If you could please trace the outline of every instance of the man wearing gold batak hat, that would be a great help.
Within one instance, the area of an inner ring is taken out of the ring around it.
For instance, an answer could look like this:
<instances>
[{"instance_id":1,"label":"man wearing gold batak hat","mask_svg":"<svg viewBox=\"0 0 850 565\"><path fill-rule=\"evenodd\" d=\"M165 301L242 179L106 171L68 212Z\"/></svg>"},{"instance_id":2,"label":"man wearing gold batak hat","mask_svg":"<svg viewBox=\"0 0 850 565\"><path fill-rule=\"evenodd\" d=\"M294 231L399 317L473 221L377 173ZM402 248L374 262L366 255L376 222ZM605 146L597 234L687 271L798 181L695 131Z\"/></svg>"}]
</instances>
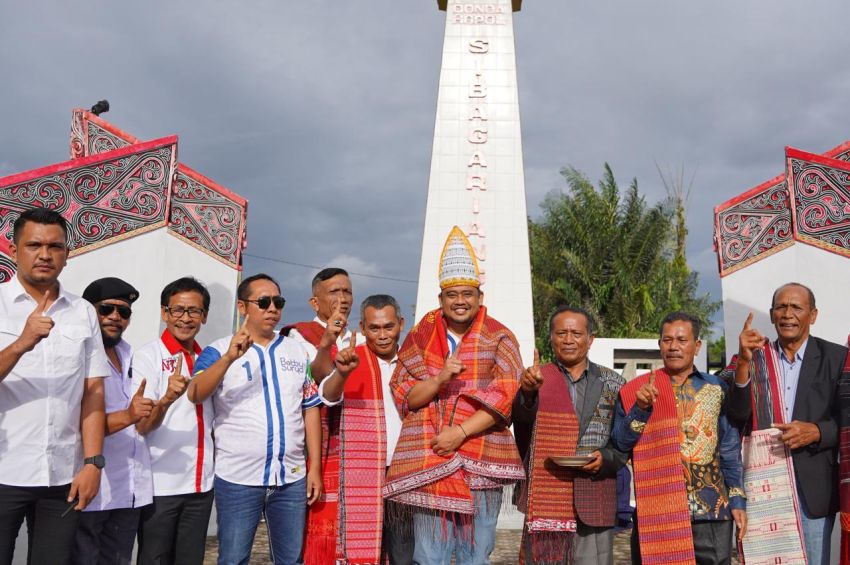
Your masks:
<instances>
[{"instance_id":1,"label":"man wearing gold batak hat","mask_svg":"<svg viewBox=\"0 0 850 565\"><path fill-rule=\"evenodd\" d=\"M479 270L473 249L461 229L453 227L441 254L439 270L440 289L439 308L425 315L407 337L398 354L399 359L391 383L394 399L403 419L402 429L384 488L384 496L412 514L415 533L414 564L450 564L453 552L458 565L487 562L495 542L495 529L501 503L503 485L524 478L523 467L508 427L512 403L518 389L523 370L518 344L512 332L487 314L480 288Z\"/></svg>"}]
</instances>

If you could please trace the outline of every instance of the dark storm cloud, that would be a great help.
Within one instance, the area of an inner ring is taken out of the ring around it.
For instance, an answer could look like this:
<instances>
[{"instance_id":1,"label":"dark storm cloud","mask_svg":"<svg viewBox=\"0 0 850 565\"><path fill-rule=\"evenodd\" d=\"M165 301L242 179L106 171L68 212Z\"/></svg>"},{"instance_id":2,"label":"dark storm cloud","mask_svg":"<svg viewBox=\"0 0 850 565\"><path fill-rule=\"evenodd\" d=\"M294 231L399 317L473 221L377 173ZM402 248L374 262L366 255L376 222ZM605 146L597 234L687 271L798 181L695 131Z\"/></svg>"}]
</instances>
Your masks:
<instances>
[{"instance_id":1,"label":"dark storm cloud","mask_svg":"<svg viewBox=\"0 0 850 565\"><path fill-rule=\"evenodd\" d=\"M0 145L0 175L66 160L70 109L107 97L114 109L104 117L141 138L179 134L181 160L250 199L248 254L313 265L335 264L366 274L416 280L426 197L444 18L432 0L197 2L60 2L18 3L2 0L0 51L4 80L1 98L5 110ZM703 288L719 298L719 281L711 245L712 207L782 171L785 144L822 152L849 137L847 96L850 80L846 58L850 44L842 24L850 14L847 2L575 2L527 0L515 23L529 214L537 216L539 202L550 189L564 186L557 170L571 164L597 179L606 160L624 185L635 175L651 201L665 196L654 164L697 171L690 203L689 263L701 273ZM286 320L308 317L306 302L312 269L248 257L245 272L266 271L280 279L288 299ZM356 297L387 290L406 307L414 302L416 285L355 276Z\"/></svg>"}]
</instances>

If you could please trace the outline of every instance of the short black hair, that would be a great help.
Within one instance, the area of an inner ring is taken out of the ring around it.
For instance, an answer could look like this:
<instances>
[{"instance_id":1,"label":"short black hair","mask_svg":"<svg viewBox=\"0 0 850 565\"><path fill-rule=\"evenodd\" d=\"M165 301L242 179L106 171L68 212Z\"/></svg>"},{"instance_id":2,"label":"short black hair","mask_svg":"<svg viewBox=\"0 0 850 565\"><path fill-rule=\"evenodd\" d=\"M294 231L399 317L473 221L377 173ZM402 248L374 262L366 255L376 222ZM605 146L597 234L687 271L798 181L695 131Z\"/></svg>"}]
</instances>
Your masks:
<instances>
[{"instance_id":1,"label":"short black hair","mask_svg":"<svg viewBox=\"0 0 850 565\"><path fill-rule=\"evenodd\" d=\"M171 298L176 294L186 292L197 292L202 296L203 302L203 307L205 311L209 311L211 301L211 297L209 292L205 285L193 277L186 276L171 282L165 286L160 295L160 303L162 307L168 307Z\"/></svg>"},{"instance_id":2,"label":"short black hair","mask_svg":"<svg viewBox=\"0 0 850 565\"><path fill-rule=\"evenodd\" d=\"M595 321L588 311L582 308L568 305L560 305L552 313L549 320L549 333L552 333L556 317L561 314L567 312L583 315L586 320L587 330L589 335L595 335Z\"/></svg>"},{"instance_id":3,"label":"short black hair","mask_svg":"<svg viewBox=\"0 0 850 565\"><path fill-rule=\"evenodd\" d=\"M276 280L269 275L263 273L259 273L242 280L238 286L237 291L237 299L243 301L248 300L250 295L250 287L253 282L260 280L267 280L275 284L275 285L280 293L280 286Z\"/></svg>"},{"instance_id":4,"label":"short black hair","mask_svg":"<svg viewBox=\"0 0 850 565\"><path fill-rule=\"evenodd\" d=\"M807 286L797 282L790 282L782 285L775 290L772 297L771 306L771 310L774 308L776 299L779 292L784 289L788 287L795 286L803 289L807 292L810 305L812 310L816 309L816 305L815 296L812 290Z\"/></svg>"},{"instance_id":5,"label":"short black hair","mask_svg":"<svg viewBox=\"0 0 850 565\"><path fill-rule=\"evenodd\" d=\"M375 294L368 297L362 301L360 308L360 319L365 320L365 311L368 306L379 310L389 306L394 308L397 318L401 319L403 316L399 305L397 301L393 296L385 294Z\"/></svg>"},{"instance_id":6,"label":"short black hair","mask_svg":"<svg viewBox=\"0 0 850 565\"><path fill-rule=\"evenodd\" d=\"M311 291L315 296L316 288L320 283L339 275L343 275L349 278L349 273L341 268L331 267L320 270L314 277L311 284Z\"/></svg>"},{"instance_id":7,"label":"short black hair","mask_svg":"<svg viewBox=\"0 0 850 565\"><path fill-rule=\"evenodd\" d=\"M41 207L28 209L21 213L14 222L13 227L13 240L16 245L18 244L21 232L25 224L30 222L47 225L58 225L63 230L65 237L67 243L69 229L67 222L64 217L56 211Z\"/></svg>"},{"instance_id":8,"label":"short black hair","mask_svg":"<svg viewBox=\"0 0 850 565\"><path fill-rule=\"evenodd\" d=\"M695 340L699 340L700 338L702 323L698 318L684 311L675 311L666 315L659 326L659 339L663 334L663 329L665 325L675 322L688 322L691 324L692 330Z\"/></svg>"}]
</instances>

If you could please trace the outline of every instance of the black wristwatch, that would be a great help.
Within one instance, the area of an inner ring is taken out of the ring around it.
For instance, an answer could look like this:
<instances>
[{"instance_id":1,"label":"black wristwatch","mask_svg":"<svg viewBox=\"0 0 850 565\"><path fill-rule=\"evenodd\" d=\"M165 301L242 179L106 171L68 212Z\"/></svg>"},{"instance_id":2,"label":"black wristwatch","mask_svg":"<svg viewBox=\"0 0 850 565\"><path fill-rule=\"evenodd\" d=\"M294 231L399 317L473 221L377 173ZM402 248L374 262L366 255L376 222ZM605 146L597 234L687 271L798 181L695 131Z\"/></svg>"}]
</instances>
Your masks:
<instances>
[{"instance_id":1,"label":"black wristwatch","mask_svg":"<svg viewBox=\"0 0 850 565\"><path fill-rule=\"evenodd\" d=\"M106 461L104 456L101 454L93 456L84 459L84 464L91 464L98 468L102 470L105 466Z\"/></svg>"}]
</instances>

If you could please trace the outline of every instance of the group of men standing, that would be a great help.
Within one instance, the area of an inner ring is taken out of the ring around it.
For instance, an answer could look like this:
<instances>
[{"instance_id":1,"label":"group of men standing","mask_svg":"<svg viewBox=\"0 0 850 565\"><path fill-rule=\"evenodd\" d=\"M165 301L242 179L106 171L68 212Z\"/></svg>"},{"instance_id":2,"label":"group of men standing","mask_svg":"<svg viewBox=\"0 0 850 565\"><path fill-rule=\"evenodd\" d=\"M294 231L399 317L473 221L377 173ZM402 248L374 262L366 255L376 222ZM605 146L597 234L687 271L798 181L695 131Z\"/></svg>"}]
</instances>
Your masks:
<instances>
[{"instance_id":1,"label":"group of men standing","mask_svg":"<svg viewBox=\"0 0 850 565\"><path fill-rule=\"evenodd\" d=\"M57 282L68 255L65 220L52 211L37 209L25 212L15 221L12 254L17 264L17 277L0 288L0 565L11 562L19 527L27 520L30 563L129 563L137 540L139 564L201 564L212 505L216 504L220 564L248 563L257 526L264 520L273 562L281 564L476 564L489 562L505 485L518 485L516 503L526 516L518 562L530 564L612 564L618 472L631 460L636 504L631 556L634 563L730 563L734 538L745 539L747 518L742 451L762 442L791 456L785 485L792 485L790 523L799 524L799 551L810 564L829 564L829 542L838 503L839 384L848 349L808 335L817 315L813 292L796 282L781 286L772 297L771 316L779 338L771 343L746 320L736 362L721 376L698 372L693 363L701 345L699 320L681 311L666 316L658 334L663 368L626 383L618 373L587 359L595 333L592 315L577 306L559 306L549 320L552 362L524 367L512 332L487 314L474 251L462 231L454 227L440 257L438 308L424 316L398 347L405 324L398 302L389 295L371 295L360 303L360 328L348 327L354 303L350 279L343 269L324 269L313 278L311 303L317 317L279 329L285 300L276 281L264 273L243 279L237 290L240 330L203 347L195 340L210 311L210 295L202 283L188 276L170 283L161 292L162 336L134 350L122 337L139 294L128 282L112 277L91 282L79 299ZM753 542L754 551L786 551Z\"/></svg>"}]
</instances>

